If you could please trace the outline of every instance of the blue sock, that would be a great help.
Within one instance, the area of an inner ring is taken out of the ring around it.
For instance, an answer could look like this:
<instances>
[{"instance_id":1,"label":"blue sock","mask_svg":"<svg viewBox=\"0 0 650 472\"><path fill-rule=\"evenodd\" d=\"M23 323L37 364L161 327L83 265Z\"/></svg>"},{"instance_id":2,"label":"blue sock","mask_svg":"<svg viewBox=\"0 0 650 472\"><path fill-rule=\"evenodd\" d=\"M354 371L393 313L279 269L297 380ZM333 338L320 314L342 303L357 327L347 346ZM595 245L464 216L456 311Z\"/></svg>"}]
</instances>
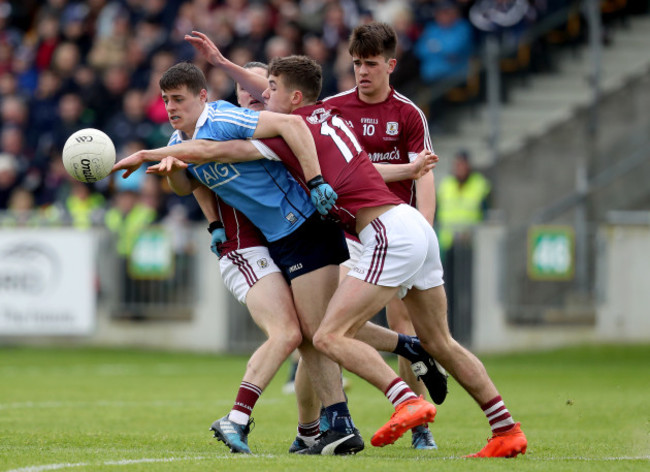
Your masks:
<instances>
[{"instance_id":1,"label":"blue sock","mask_svg":"<svg viewBox=\"0 0 650 472\"><path fill-rule=\"evenodd\" d=\"M410 336L403 334L399 334L397 346L393 352L407 359L412 362L418 361L423 350L422 350L419 339L415 336Z\"/></svg>"},{"instance_id":2,"label":"blue sock","mask_svg":"<svg viewBox=\"0 0 650 472\"><path fill-rule=\"evenodd\" d=\"M342 403L337 403L325 408L326 413L330 424L330 428L335 431L349 434L354 432L355 427L346 402L340 402Z\"/></svg>"}]
</instances>

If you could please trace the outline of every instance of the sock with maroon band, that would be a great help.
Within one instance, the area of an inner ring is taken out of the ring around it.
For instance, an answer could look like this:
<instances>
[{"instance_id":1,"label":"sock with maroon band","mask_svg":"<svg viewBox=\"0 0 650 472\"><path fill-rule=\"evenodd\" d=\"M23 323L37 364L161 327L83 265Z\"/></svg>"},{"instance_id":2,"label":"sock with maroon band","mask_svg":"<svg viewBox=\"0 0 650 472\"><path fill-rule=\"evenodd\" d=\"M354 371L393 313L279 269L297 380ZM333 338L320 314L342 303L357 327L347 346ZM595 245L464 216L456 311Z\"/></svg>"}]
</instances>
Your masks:
<instances>
[{"instance_id":1,"label":"sock with maroon band","mask_svg":"<svg viewBox=\"0 0 650 472\"><path fill-rule=\"evenodd\" d=\"M513 427L515 423L507 408L506 408L501 396L499 395L487 403L481 406L481 407L489 422L493 433L501 433L507 431Z\"/></svg>"},{"instance_id":2,"label":"sock with maroon band","mask_svg":"<svg viewBox=\"0 0 650 472\"><path fill-rule=\"evenodd\" d=\"M384 393L386 397L390 400L394 407L396 407L400 404L405 401L414 398L418 398L415 394L403 380L399 377L398 377L390 383L388 387Z\"/></svg>"},{"instance_id":3,"label":"sock with maroon band","mask_svg":"<svg viewBox=\"0 0 650 472\"><path fill-rule=\"evenodd\" d=\"M262 390L257 386L248 382L242 381L233 407L228 417L229 420L235 423L243 425L247 425L253 409L262 392Z\"/></svg>"}]
</instances>

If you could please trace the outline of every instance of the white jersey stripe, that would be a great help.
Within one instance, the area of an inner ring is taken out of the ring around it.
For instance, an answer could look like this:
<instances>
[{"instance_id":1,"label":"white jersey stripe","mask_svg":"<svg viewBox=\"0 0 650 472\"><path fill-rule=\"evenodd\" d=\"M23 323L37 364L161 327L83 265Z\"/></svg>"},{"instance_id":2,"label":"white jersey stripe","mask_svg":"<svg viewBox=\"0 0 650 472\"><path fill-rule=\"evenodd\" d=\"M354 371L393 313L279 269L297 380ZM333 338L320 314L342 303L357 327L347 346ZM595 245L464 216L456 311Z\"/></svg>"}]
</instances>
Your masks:
<instances>
[{"instance_id":1,"label":"white jersey stripe","mask_svg":"<svg viewBox=\"0 0 650 472\"><path fill-rule=\"evenodd\" d=\"M327 101L333 98L334 98L351 94L352 93L356 93L357 89L356 87L353 88L339 93L323 99L323 101Z\"/></svg>"},{"instance_id":2,"label":"white jersey stripe","mask_svg":"<svg viewBox=\"0 0 650 472\"><path fill-rule=\"evenodd\" d=\"M431 150L429 151L434 152L430 137L430 135L427 118L426 117L420 108L415 105L411 100L395 91L393 96L398 100L412 106L419 114L421 118L423 124L424 134L424 144L423 142L424 149Z\"/></svg>"},{"instance_id":3,"label":"white jersey stripe","mask_svg":"<svg viewBox=\"0 0 650 472\"><path fill-rule=\"evenodd\" d=\"M253 116L237 108L225 110L221 109L214 109L210 108L208 111L208 116L213 115L229 115L233 116L238 117L245 121L257 121L257 115Z\"/></svg>"},{"instance_id":4,"label":"white jersey stripe","mask_svg":"<svg viewBox=\"0 0 650 472\"><path fill-rule=\"evenodd\" d=\"M220 122L233 124L249 129L256 129L256 126L251 125L236 121L236 120L227 119L223 118L214 118L214 119L209 117L210 121L213 122Z\"/></svg>"}]
</instances>

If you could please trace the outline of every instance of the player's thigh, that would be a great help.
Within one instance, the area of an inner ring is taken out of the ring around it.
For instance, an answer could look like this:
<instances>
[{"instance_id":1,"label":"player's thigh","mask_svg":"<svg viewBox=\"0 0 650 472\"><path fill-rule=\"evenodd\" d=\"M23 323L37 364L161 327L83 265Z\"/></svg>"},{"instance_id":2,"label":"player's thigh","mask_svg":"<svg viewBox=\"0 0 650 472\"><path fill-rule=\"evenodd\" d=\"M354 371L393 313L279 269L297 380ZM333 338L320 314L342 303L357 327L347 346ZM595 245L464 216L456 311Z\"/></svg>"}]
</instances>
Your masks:
<instances>
[{"instance_id":1,"label":"player's thigh","mask_svg":"<svg viewBox=\"0 0 650 472\"><path fill-rule=\"evenodd\" d=\"M412 335L414 330L406 304L397 295L390 300L386 306L386 316L389 328L397 332Z\"/></svg>"},{"instance_id":2,"label":"player's thigh","mask_svg":"<svg viewBox=\"0 0 650 472\"><path fill-rule=\"evenodd\" d=\"M247 306L254 321L268 336L274 335L291 334L300 329L297 314L294 305L291 290L280 272L265 275L251 287L246 298Z\"/></svg>"},{"instance_id":3,"label":"player's thigh","mask_svg":"<svg viewBox=\"0 0 650 472\"><path fill-rule=\"evenodd\" d=\"M361 326L375 315L397 292L397 287L388 287L371 284L354 277L348 276L340 285L330 302L320 330L321 334L330 334L354 336Z\"/></svg>"},{"instance_id":4,"label":"player's thigh","mask_svg":"<svg viewBox=\"0 0 650 472\"><path fill-rule=\"evenodd\" d=\"M320 325L332 296L338 287L339 265L329 265L302 275L296 278L292 279L291 286L295 305L304 335L311 339L313 335Z\"/></svg>"}]
</instances>

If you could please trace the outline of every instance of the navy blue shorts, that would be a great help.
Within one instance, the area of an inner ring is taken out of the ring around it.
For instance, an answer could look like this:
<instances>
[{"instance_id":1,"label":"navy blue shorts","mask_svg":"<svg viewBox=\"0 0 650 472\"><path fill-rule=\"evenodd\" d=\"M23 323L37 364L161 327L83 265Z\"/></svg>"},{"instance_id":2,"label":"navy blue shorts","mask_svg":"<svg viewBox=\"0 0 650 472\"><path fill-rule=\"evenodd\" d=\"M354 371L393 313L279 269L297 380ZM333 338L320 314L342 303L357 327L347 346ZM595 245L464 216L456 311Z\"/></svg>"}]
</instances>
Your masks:
<instances>
[{"instance_id":1,"label":"navy blue shorts","mask_svg":"<svg viewBox=\"0 0 650 472\"><path fill-rule=\"evenodd\" d=\"M279 240L268 244L270 254L277 266L282 270L283 274L288 281L302 275L329 265L338 265L350 258L343 230L334 222L327 220L323 221L318 213L314 213L311 217L292 233Z\"/></svg>"}]
</instances>

